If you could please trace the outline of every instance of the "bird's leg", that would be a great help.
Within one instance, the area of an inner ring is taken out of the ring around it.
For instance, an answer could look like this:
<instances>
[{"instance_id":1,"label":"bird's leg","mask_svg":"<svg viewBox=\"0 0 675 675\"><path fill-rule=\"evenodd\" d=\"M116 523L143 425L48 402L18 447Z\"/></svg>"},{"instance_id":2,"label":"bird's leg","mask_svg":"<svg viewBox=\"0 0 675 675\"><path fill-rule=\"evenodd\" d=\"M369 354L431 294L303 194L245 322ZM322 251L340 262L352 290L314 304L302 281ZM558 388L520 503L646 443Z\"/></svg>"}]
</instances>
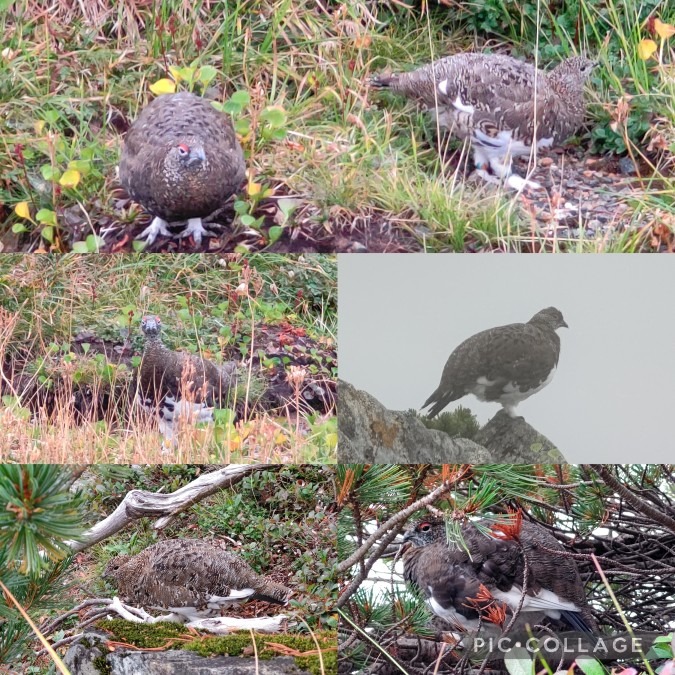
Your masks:
<instances>
[{"instance_id":1,"label":"bird's leg","mask_svg":"<svg viewBox=\"0 0 675 675\"><path fill-rule=\"evenodd\" d=\"M498 157L491 157L489 161L492 170L500 179L504 179L507 186L520 192L525 188L540 188L539 184L533 181L530 181L512 173L512 161L510 155L503 160Z\"/></svg>"},{"instance_id":2,"label":"bird's leg","mask_svg":"<svg viewBox=\"0 0 675 675\"><path fill-rule=\"evenodd\" d=\"M107 608L114 611L125 620L136 623L150 623L154 618L142 609L127 605L120 601L119 597L115 596Z\"/></svg>"},{"instance_id":3,"label":"bird's leg","mask_svg":"<svg viewBox=\"0 0 675 675\"><path fill-rule=\"evenodd\" d=\"M190 218L186 227L179 235L180 238L185 238L192 235L196 244L199 245L203 237L215 236L214 233L210 232L203 227L202 220L201 218Z\"/></svg>"},{"instance_id":4,"label":"bird's leg","mask_svg":"<svg viewBox=\"0 0 675 675\"><path fill-rule=\"evenodd\" d=\"M473 158L476 169L476 174L485 181L489 183L498 183L501 181L497 177L490 173L489 169L490 165L488 155L482 150L478 144L473 144Z\"/></svg>"},{"instance_id":5,"label":"bird's leg","mask_svg":"<svg viewBox=\"0 0 675 675\"><path fill-rule=\"evenodd\" d=\"M172 233L168 229L168 222L156 216L151 223L137 238L139 240L145 238L148 246L154 242L158 234L170 237L173 237Z\"/></svg>"},{"instance_id":6,"label":"bird's leg","mask_svg":"<svg viewBox=\"0 0 675 675\"><path fill-rule=\"evenodd\" d=\"M208 600L207 607L214 609L219 609L222 607L240 603L244 601L255 593L254 589L244 589L238 590L234 589L230 589L230 594L227 596L211 596Z\"/></svg>"},{"instance_id":7,"label":"bird's leg","mask_svg":"<svg viewBox=\"0 0 675 675\"><path fill-rule=\"evenodd\" d=\"M503 408L507 414L510 418L517 418L518 416L516 412L516 405L510 404L503 404Z\"/></svg>"}]
</instances>

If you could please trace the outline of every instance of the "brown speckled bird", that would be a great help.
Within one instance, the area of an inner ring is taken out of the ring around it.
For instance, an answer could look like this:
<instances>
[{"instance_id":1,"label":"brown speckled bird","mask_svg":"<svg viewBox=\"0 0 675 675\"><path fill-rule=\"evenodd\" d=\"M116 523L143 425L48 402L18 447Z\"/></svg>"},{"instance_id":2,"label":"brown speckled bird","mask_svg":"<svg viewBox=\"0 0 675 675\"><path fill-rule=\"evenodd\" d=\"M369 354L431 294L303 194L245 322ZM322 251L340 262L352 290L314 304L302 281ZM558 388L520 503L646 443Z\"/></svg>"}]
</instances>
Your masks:
<instances>
[{"instance_id":1,"label":"brown speckled bird","mask_svg":"<svg viewBox=\"0 0 675 675\"><path fill-rule=\"evenodd\" d=\"M172 351L162 343L161 332L162 324L158 316L146 316L142 318L141 328L146 340L142 358L138 371L138 399L143 408L152 414L157 413L161 433L170 440L174 437L175 427L180 417L190 418L196 422L209 422L213 420L212 413L214 407L220 407L233 403L229 399L236 384L237 366L235 362L216 364L195 354Z\"/></svg>"},{"instance_id":2,"label":"brown speckled bird","mask_svg":"<svg viewBox=\"0 0 675 675\"><path fill-rule=\"evenodd\" d=\"M470 139L478 175L489 181L505 179L507 185L518 190L539 185L512 174L512 156L529 156L534 140L538 148L545 148L564 141L580 127L585 116L584 85L596 63L582 56L567 58L549 72L537 70L534 66L506 55L475 53L462 53L443 58L410 72L378 75L371 80L372 87L389 90L418 101L432 113L440 125L460 139Z\"/></svg>"},{"instance_id":3,"label":"brown speckled bird","mask_svg":"<svg viewBox=\"0 0 675 675\"><path fill-rule=\"evenodd\" d=\"M427 517L410 524L403 541L412 545L403 554L405 579L424 594L433 612L451 623L469 630L478 628L481 605L488 606L491 598L500 602L514 612L523 601L520 611L528 615L540 613L554 620L562 620L574 629L590 633L598 628L590 609L579 573L574 560L564 556L565 550L555 537L540 525L526 521L521 524L518 540L506 538L489 529L491 523L482 521L483 533L470 523L461 525L462 543L449 543L446 537L446 526L443 519ZM523 599L523 583L527 574L527 588ZM527 559L527 573L524 561L524 555Z\"/></svg>"},{"instance_id":4,"label":"brown speckled bird","mask_svg":"<svg viewBox=\"0 0 675 675\"><path fill-rule=\"evenodd\" d=\"M114 557L106 566L103 577L116 583L120 598L124 601L148 609L168 609L187 615L206 610L254 599L285 605L291 593L289 588L259 575L241 558L209 542L196 539L164 540L147 548L135 556L122 555Z\"/></svg>"},{"instance_id":5,"label":"brown speckled bird","mask_svg":"<svg viewBox=\"0 0 675 675\"><path fill-rule=\"evenodd\" d=\"M148 245L153 243L158 234L173 236L167 228L169 223L187 220L187 226L179 236L184 237L192 235L198 245L202 237L211 235L203 226L202 219L219 209L240 186L245 176L244 157L229 116L216 110L209 101L190 93L182 92L159 96L143 110L126 135L119 168L120 182L130 195L154 216L153 223L139 235L138 239L147 238Z\"/></svg>"},{"instance_id":6,"label":"brown speckled bird","mask_svg":"<svg viewBox=\"0 0 675 675\"><path fill-rule=\"evenodd\" d=\"M421 407L431 406L428 417L434 417L450 403L468 394L472 394L482 401L499 402L510 417L516 417L515 408L519 403L548 385L552 380L556 370L560 353L560 339L556 332L559 328L568 327L561 312L553 306L537 312L527 323L514 323L482 331L465 340L452 352L445 365L439 385Z\"/></svg>"}]
</instances>

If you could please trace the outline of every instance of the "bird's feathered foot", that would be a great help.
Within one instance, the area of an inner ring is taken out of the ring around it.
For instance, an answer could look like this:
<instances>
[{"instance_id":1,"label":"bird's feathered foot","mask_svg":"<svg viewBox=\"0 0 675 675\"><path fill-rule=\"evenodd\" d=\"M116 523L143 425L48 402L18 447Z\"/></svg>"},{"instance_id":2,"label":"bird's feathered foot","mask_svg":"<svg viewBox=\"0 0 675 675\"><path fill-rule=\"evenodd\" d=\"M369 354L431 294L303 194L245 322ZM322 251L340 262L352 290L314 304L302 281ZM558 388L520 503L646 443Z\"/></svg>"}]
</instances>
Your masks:
<instances>
[{"instance_id":1,"label":"bird's feathered foot","mask_svg":"<svg viewBox=\"0 0 675 675\"><path fill-rule=\"evenodd\" d=\"M192 235L197 246L202 242L202 237L209 237L216 236L216 234L205 229L201 218L190 218L186 227L178 236L181 238L186 238Z\"/></svg>"},{"instance_id":2,"label":"bird's feathered foot","mask_svg":"<svg viewBox=\"0 0 675 675\"><path fill-rule=\"evenodd\" d=\"M148 246L152 245L159 234L164 236L173 237L172 233L168 229L168 222L156 216L151 223L136 239L139 240L145 239Z\"/></svg>"}]
</instances>

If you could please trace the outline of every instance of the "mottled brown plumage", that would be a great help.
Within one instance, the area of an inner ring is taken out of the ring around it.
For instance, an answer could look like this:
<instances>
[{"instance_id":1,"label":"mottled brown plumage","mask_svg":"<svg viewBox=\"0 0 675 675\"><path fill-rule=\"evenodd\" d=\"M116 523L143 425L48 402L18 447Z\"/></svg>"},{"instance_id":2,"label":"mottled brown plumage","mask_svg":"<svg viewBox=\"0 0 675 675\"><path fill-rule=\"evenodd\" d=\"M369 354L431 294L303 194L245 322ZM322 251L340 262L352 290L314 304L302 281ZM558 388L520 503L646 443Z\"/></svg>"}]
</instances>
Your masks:
<instances>
[{"instance_id":1,"label":"mottled brown plumage","mask_svg":"<svg viewBox=\"0 0 675 675\"><path fill-rule=\"evenodd\" d=\"M186 608L204 610L250 599L256 599L285 605L291 591L284 586L259 575L241 558L209 542L195 539L177 539L162 541L147 548L135 556L121 555L114 558L109 562L104 572L104 577L116 583L119 595L122 600L140 607L169 609Z\"/></svg>"},{"instance_id":2,"label":"mottled brown plumage","mask_svg":"<svg viewBox=\"0 0 675 675\"><path fill-rule=\"evenodd\" d=\"M420 102L436 116L441 127L448 128L457 138L471 140L476 166L485 178L489 167L497 178L506 178L509 186L519 189L527 185L527 181L511 174L511 157L529 154L534 141L540 149L564 141L579 128L585 116L584 85L595 63L583 57L573 57L565 60L549 72L542 71L529 64L508 56L496 54L462 53L441 59L410 72L376 76L372 81L373 87L387 89Z\"/></svg>"},{"instance_id":3,"label":"mottled brown plumage","mask_svg":"<svg viewBox=\"0 0 675 675\"><path fill-rule=\"evenodd\" d=\"M589 607L582 582L573 559L555 553L565 551L556 538L537 523L523 522L518 537L519 541L504 538L498 533L489 530L490 522L482 521L482 532L469 522L461 526L462 543L448 543L445 523L442 519L429 517L417 520L408 527L404 540L412 545L404 554L404 578L411 584L419 588L428 600L433 611L447 620L466 628L474 629L478 626L479 609L490 602L475 603L482 585L492 597L513 610L517 608L521 597L524 579L524 555L529 567L526 595L521 611L527 613L538 612L556 620L562 619L575 629L587 632L598 629Z\"/></svg>"},{"instance_id":4,"label":"mottled brown plumage","mask_svg":"<svg viewBox=\"0 0 675 675\"><path fill-rule=\"evenodd\" d=\"M138 238L145 238L151 245L158 233L173 236L167 228L168 223L188 220L188 226L179 236L193 235L198 244L208 233L202 226L201 219L212 214L239 188L245 176L244 156L229 117L215 109L209 101L189 92L160 95L144 109L126 134L119 170L120 181L129 194L155 217L152 223Z\"/></svg>"},{"instance_id":5,"label":"mottled brown plumage","mask_svg":"<svg viewBox=\"0 0 675 675\"><path fill-rule=\"evenodd\" d=\"M551 306L538 312L526 323L515 323L497 327L480 332L464 341L452 352L445 365L439 385L421 407L431 406L428 417L434 417L451 402L469 394L475 395L479 400L499 402L511 417L515 417L515 407L522 401L549 384L555 372L560 354L560 339L555 330L567 326L560 311Z\"/></svg>"},{"instance_id":6,"label":"mottled brown plumage","mask_svg":"<svg viewBox=\"0 0 675 675\"><path fill-rule=\"evenodd\" d=\"M142 321L141 327L146 339L143 353L137 376L138 391L140 403L150 412L156 412L159 417L160 430L168 438L172 438L175 423L181 415L192 418L195 422L212 421L212 407L223 407L229 403L228 397L236 383L236 363L230 362L219 365L194 354L172 351L164 345L161 338L161 320L155 316L145 316Z\"/></svg>"}]
</instances>

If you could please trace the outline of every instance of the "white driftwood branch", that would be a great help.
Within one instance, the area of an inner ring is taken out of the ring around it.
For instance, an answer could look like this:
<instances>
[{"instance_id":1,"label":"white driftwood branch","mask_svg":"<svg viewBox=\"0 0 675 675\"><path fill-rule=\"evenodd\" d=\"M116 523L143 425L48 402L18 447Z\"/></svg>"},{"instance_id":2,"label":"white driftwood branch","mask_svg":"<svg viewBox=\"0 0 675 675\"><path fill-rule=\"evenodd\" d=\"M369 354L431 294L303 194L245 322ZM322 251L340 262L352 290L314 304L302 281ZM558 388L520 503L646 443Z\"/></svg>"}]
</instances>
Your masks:
<instances>
[{"instance_id":1,"label":"white driftwood branch","mask_svg":"<svg viewBox=\"0 0 675 675\"><path fill-rule=\"evenodd\" d=\"M177 623L184 623L186 627L223 635L236 631L253 629L258 632L272 633L281 631L284 623L288 616L282 614L271 617L263 617L243 618L222 616L214 617L200 617L196 616L186 623L186 617L178 613L174 613L154 617L147 613L143 608L131 606L121 602L118 597L114 597L108 606L108 610L114 612L124 619L136 623L151 624L166 621Z\"/></svg>"},{"instance_id":2,"label":"white driftwood branch","mask_svg":"<svg viewBox=\"0 0 675 675\"><path fill-rule=\"evenodd\" d=\"M81 551L109 537L134 521L143 517L158 518L152 528L159 530L167 526L177 515L202 499L236 483L252 473L263 468L267 470L280 468L281 465L255 464L230 464L216 470L203 474L187 485L169 494L158 493L141 490L131 490L111 515L95 525L82 535L81 540L64 542L75 552Z\"/></svg>"}]
</instances>

